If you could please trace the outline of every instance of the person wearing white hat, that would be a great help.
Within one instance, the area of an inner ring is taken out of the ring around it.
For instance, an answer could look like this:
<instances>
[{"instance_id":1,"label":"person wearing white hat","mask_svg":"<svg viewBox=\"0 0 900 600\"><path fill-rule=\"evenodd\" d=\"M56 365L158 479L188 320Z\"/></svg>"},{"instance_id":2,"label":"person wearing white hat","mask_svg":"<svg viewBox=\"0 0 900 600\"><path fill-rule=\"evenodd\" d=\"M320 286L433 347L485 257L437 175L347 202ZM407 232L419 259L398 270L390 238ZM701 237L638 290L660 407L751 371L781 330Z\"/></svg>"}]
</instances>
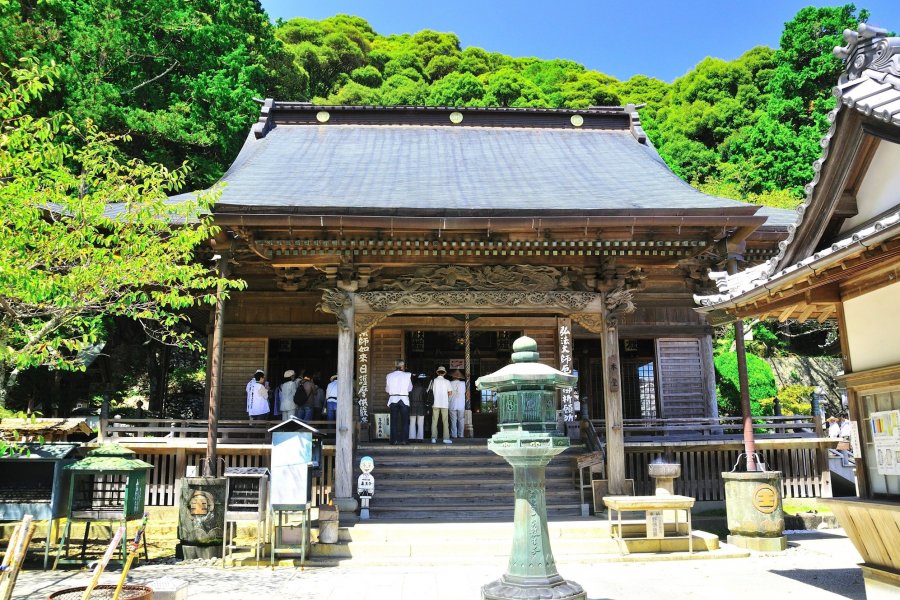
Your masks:
<instances>
[{"instance_id":1,"label":"person wearing white hat","mask_svg":"<svg viewBox=\"0 0 900 600\"><path fill-rule=\"evenodd\" d=\"M294 370L288 370L284 372L284 380L280 387L280 407L281 417L283 421L289 420L295 414L296 406L294 400L299 383Z\"/></svg>"},{"instance_id":2,"label":"person wearing white hat","mask_svg":"<svg viewBox=\"0 0 900 600\"><path fill-rule=\"evenodd\" d=\"M446 444L451 444L449 433L448 412L449 400L452 393L452 389L449 381L444 378L446 371L445 367L439 366L437 370L437 375L432 381L429 388L433 392L434 402L432 408L432 414L431 431L432 435L431 444L436 443L438 422L442 417L443 421L443 442Z\"/></svg>"},{"instance_id":3,"label":"person wearing white hat","mask_svg":"<svg viewBox=\"0 0 900 600\"><path fill-rule=\"evenodd\" d=\"M450 382L452 393L449 403L448 409L450 425L450 434L451 438L464 438L466 384L460 370L456 369L452 373Z\"/></svg>"}]
</instances>

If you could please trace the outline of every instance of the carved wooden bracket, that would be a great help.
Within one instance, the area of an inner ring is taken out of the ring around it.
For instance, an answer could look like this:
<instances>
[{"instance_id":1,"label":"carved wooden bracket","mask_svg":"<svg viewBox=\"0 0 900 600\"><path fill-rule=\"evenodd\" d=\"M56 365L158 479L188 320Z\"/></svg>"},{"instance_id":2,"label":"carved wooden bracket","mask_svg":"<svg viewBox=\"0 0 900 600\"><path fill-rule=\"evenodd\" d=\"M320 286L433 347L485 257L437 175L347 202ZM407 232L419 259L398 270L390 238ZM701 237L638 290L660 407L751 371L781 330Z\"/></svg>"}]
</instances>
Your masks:
<instances>
[{"instance_id":1,"label":"carved wooden bracket","mask_svg":"<svg viewBox=\"0 0 900 600\"><path fill-rule=\"evenodd\" d=\"M355 314L355 330L357 335L367 331L388 317L389 313L367 313L363 314Z\"/></svg>"},{"instance_id":2,"label":"carved wooden bracket","mask_svg":"<svg viewBox=\"0 0 900 600\"><path fill-rule=\"evenodd\" d=\"M316 310L335 315L339 326L345 330L350 328L350 323L348 317L348 310L352 310L353 303L353 299L351 294L341 290L333 289L324 289L322 292L322 301L316 306Z\"/></svg>"}]
</instances>

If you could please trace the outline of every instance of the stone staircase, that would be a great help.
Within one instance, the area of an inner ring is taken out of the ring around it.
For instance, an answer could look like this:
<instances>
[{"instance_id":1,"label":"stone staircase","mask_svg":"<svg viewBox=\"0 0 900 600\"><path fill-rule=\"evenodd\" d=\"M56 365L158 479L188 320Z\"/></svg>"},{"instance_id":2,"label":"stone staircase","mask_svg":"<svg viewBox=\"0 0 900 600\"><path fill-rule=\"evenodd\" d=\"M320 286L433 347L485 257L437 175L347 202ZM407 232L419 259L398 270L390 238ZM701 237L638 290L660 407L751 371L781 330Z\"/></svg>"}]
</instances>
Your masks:
<instances>
[{"instance_id":1,"label":"stone staircase","mask_svg":"<svg viewBox=\"0 0 900 600\"><path fill-rule=\"evenodd\" d=\"M405 446L394 446L384 443L360 444L356 456L368 455L374 459L375 495L371 502L371 520L439 520L447 522L467 520L512 520L514 510L513 470L504 459L487 449L485 440L463 439L451 444L411 443ZM547 465L546 494L548 518L581 516L580 500L577 488L573 481L573 455L584 451L576 446L557 456Z\"/></svg>"}]
</instances>

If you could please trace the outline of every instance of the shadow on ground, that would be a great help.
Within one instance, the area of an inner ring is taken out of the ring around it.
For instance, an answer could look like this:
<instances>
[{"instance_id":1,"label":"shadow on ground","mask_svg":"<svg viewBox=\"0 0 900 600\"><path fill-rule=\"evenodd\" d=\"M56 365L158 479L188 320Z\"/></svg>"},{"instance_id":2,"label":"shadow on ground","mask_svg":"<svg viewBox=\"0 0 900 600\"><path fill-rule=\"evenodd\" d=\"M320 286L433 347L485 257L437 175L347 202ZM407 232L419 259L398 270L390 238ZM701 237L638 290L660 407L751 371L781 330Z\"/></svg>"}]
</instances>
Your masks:
<instances>
[{"instance_id":1,"label":"shadow on ground","mask_svg":"<svg viewBox=\"0 0 900 600\"><path fill-rule=\"evenodd\" d=\"M865 600L866 596L862 573L859 569L848 568L844 569L798 569L780 570L774 569L770 572L834 594L840 595L852 600Z\"/></svg>"}]
</instances>

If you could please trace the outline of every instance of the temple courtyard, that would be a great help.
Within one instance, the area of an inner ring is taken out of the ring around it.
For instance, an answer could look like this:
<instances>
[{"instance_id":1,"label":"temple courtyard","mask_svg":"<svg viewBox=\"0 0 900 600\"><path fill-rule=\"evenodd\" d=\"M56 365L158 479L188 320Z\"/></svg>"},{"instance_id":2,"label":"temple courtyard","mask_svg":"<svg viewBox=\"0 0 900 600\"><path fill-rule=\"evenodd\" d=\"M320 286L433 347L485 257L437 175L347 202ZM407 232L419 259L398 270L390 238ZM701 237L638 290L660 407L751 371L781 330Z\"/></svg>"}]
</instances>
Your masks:
<instances>
[{"instance_id":1,"label":"temple courtyard","mask_svg":"<svg viewBox=\"0 0 900 600\"><path fill-rule=\"evenodd\" d=\"M670 600L716 598L740 599L765 597L815 599L865 599L866 595L859 563L861 558L841 529L819 531L788 532L789 548L784 552L754 553L744 558L673 560L623 560L610 554L610 562L598 561L583 563L559 561L561 575L582 584L590 600L665 599ZM132 570L131 582L148 583L164 578L173 578L188 582L188 597L192 600L215 599L371 599L426 599L447 600L480 598L480 587L503 573L506 561L500 559L475 565L464 563L449 553L441 564L409 566L399 558L393 566L282 567L276 569L249 567L223 569L200 561L171 564L146 564ZM89 571L54 571L27 570L22 572L12 598L18 600L45 598L54 591L87 584ZM112 571L104 575L103 583L116 583L119 573Z\"/></svg>"}]
</instances>

